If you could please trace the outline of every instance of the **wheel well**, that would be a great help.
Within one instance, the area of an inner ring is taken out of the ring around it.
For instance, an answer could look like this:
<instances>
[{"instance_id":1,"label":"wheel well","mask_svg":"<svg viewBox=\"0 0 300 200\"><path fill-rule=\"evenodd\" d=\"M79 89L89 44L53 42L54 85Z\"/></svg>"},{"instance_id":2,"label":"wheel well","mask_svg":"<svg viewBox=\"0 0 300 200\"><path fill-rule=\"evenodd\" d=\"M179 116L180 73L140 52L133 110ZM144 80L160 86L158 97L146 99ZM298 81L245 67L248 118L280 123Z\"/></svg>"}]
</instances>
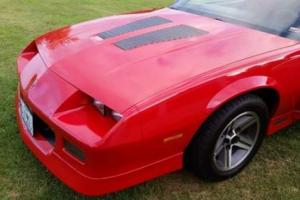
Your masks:
<instances>
[{"instance_id":1,"label":"wheel well","mask_svg":"<svg viewBox=\"0 0 300 200\"><path fill-rule=\"evenodd\" d=\"M266 104L267 105L270 117L271 117L275 114L277 110L279 105L280 99L278 92L274 89L268 88L261 88L263 89L252 90L254 91L247 92L238 96L233 99L229 100L232 101L235 99L248 94L252 94L256 95L262 99ZM194 138L201 130L201 129L206 122L213 116L215 112L213 112L203 123L196 132L192 139L187 147L191 145L190 144L194 139ZM227 104L229 102L226 102L217 109L218 110Z\"/></svg>"},{"instance_id":2,"label":"wheel well","mask_svg":"<svg viewBox=\"0 0 300 200\"><path fill-rule=\"evenodd\" d=\"M260 89L250 92L251 93L256 95L260 97L266 104L268 108L270 116L271 117L275 114L277 110L279 105L280 99L278 92L276 90L268 88L263 88L265 89Z\"/></svg>"}]
</instances>

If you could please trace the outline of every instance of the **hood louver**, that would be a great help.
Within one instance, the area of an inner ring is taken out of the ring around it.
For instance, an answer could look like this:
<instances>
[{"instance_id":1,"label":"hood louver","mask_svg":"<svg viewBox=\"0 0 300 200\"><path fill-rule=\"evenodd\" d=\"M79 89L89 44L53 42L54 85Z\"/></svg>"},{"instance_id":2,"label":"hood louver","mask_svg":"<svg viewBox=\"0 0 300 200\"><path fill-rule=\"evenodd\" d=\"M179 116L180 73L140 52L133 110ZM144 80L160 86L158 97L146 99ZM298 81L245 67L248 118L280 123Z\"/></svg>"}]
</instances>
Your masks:
<instances>
[{"instance_id":1,"label":"hood louver","mask_svg":"<svg viewBox=\"0 0 300 200\"><path fill-rule=\"evenodd\" d=\"M110 30L100 33L99 36L103 39L108 39L114 37L120 36L120 35L136 31L147 28L164 24L169 23L173 22L172 21L161 17L155 16L156 17L152 17L136 21Z\"/></svg>"},{"instance_id":2,"label":"hood louver","mask_svg":"<svg viewBox=\"0 0 300 200\"><path fill-rule=\"evenodd\" d=\"M129 50L143 46L152 44L157 43L175 40L188 38L208 34L208 32L199 29L186 25L179 25L173 27L167 28L152 32L147 33L137 36L122 40L115 43L116 46L124 50Z\"/></svg>"}]
</instances>

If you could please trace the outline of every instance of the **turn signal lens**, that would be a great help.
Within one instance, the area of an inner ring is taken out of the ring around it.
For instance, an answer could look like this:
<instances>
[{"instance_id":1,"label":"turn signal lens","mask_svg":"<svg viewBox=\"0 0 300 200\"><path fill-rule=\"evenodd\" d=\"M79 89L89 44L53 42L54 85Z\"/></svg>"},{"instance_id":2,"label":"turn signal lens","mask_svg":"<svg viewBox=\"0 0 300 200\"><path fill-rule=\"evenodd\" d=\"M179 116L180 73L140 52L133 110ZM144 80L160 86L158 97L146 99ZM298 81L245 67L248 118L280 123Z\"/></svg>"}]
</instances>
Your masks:
<instances>
[{"instance_id":1,"label":"turn signal lens","mask_svg":"<svg viewBox=\"0 0 300 200\"><path fill-rule=\"evenodd\" d=\"M84 151L82 151L74 145L65 140L64 143L64 147L67 152L76 158L81 161L84 161L85 160L85 156L83 152Z\"/></svg>"}]
</instances>

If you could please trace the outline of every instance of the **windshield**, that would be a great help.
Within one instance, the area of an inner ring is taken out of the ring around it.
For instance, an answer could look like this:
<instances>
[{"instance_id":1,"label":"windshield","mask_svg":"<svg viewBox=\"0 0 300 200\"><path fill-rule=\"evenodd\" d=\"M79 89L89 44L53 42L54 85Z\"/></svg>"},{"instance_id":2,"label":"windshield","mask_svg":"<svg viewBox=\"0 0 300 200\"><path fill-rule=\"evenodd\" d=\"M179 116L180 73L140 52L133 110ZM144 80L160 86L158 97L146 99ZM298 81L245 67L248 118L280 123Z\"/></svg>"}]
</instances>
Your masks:
<instances>
[{"instance_id":1,"label":"windshield","mask_svg":"<svg viewBox=\"0 0 300 200\"><path fill-rule=\"evenodd\" d=\"M220 20L229 22L245 26L266 32L294 39L300 40L300 22L299 18L300 10L300 0L226 0L178 0L171 8L206 16Z\"/></svg>"}]
</instances>

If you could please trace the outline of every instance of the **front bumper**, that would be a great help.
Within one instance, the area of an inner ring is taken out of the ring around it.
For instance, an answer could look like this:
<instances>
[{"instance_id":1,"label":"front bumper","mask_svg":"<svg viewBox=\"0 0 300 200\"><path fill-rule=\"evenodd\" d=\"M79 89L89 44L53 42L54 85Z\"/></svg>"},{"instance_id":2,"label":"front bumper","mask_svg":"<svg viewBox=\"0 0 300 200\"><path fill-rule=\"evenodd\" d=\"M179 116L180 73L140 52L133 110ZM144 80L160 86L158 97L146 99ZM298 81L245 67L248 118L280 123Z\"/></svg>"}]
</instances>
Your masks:
<instances>
[{"instance_id":1,"label":"front bumper","mask_svg":"<svg viewBox=\"0 0 300 200\"><path fill-rule=\"evenodd\" d=\"M20 99L20 92L18 91L16 98L16 103L17 121L20 131L21 138L31 151L47 168L53 174L64 183L72 189L82 194L90 196L97 196L115 192L151 179L158 176L177 170L181 168L182 155L179 154L139 168L134 168L124 173L117 174L112 176L97 177L91 176L87 173L85 173L85 168L88 168L87 164L76 162L63 153L63 149L57 148L62 145L60 141L59 134L57 134L57 145L53 146L41 135L37 135L33 137L30 135L25 126L20 115L19 101ZM57 133L64 130L59 130L59 127L57 127L45 116L29 104L29 106L35 113L39 113L40 117ZM115 158L111 157L109 159L119 160L120 166L123 162L125 167L126 160L119 157ZM99 171L100 169L95 168L90 170ZM106 171L109 171L110 166L108 166ZM102 168L101 170L106 170Z\"/></svg>"}]
</instances>

